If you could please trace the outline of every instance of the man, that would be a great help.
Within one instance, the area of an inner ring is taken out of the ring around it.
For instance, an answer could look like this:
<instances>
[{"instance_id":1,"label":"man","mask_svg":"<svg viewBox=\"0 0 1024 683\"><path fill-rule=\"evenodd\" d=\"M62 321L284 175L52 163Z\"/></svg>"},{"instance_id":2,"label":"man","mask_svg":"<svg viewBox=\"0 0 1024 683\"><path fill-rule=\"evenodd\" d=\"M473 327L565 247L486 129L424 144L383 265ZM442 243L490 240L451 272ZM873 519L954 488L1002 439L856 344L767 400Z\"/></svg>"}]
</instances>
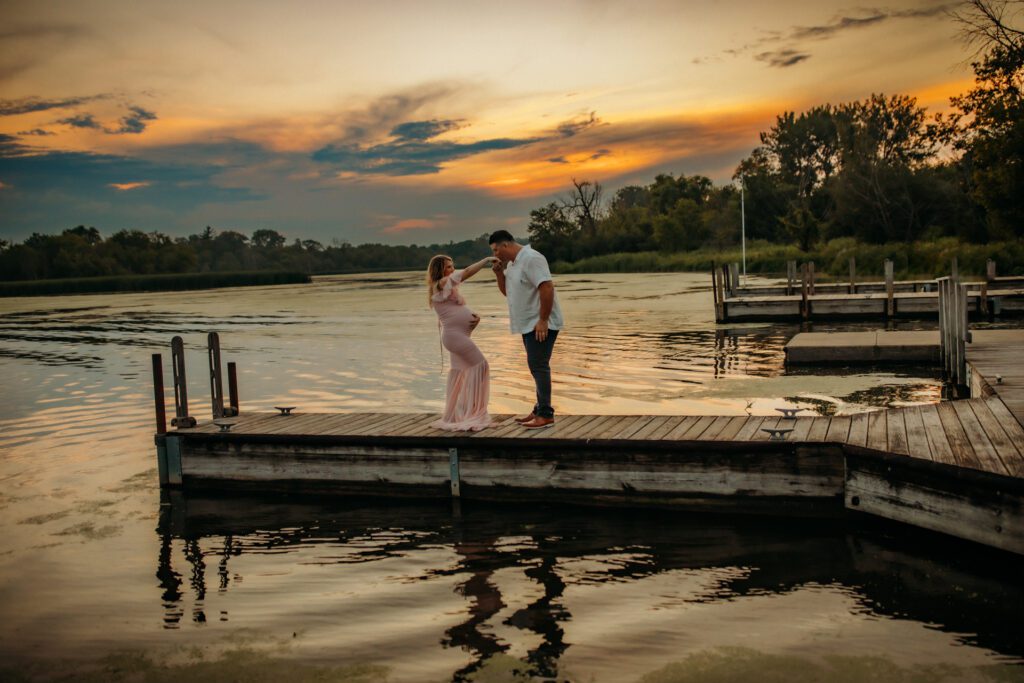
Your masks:
<instances>
[{"instance_id":1,"label":"man","mask_svg":"<svg viewBox=\"0 0 1024 683\"><path fill-rule=\"evenodd\" d=\"M530 415L514 418L527 429L541 429L554 425L554 411L551 405L551 383L550 358L558 332L563 326L562 316L546 258L528 245L524 246L517 243L508 231L498 230L490 236L489 241L492 252L498 259L492 266L496 276L498 288L507 299L512 334L522 334L529 368L536 384L536 402Z\"/></svg>"}]
</instances>

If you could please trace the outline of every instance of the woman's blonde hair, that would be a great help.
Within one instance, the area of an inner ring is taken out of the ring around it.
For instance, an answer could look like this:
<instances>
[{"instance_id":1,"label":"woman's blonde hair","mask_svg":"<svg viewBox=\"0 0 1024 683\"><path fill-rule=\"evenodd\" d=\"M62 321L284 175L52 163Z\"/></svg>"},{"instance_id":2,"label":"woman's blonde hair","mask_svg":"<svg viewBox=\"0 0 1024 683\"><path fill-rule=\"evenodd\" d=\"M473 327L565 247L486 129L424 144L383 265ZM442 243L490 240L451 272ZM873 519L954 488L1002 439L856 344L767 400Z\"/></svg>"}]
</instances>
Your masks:
<instances>
[{"instance_id":1,"label":"woman's blonde hair","mask_svg":"<svg viewBox=\"0 0 1024 683\"><path fill-rule=\"evenodd\" d=\"M445 263L454 261L448 255L439 254L432 257L428 265L426 277L426 281L428 289L428 306L432 307L432 297L436 290L437 282L441 280L444 276Z\"/></svg>"}]
</instances>

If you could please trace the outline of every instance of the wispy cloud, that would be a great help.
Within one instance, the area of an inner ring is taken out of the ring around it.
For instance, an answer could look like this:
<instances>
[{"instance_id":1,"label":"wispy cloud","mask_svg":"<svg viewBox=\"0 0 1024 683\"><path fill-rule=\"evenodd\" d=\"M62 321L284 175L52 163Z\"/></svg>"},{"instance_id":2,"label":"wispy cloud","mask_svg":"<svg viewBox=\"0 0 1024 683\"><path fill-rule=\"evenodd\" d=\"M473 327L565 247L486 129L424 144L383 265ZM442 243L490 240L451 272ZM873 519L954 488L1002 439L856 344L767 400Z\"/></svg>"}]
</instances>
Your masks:
<instances>
[{"instance_id":1,"label":"wispy cloud","mask_svg":"<svg viewBox=\"0 0 1024 683\"><path fill-rule=\"evenodd\" d=\"M760 39L736 48L724 49L721 54L737 56L753 52L754 59L776 68L792 67L813 57L803 43L830 40L840 35L865 29L898 20L930 19L945 16L957 3L945 3L938 5L916 9L900 10L883 8L867 9L860 14L839 16L828 22L814 25L796 25L784 31L769 31ZM692 59L693 64L702 64L718 60L716 56L703 56Z\"/></svg>"},{"instance_id":2,"label":"wispy cloud","mask_svg":"<svg viewBox=\"0 0 1024 683\"><path fill-rule=\"evenodd\" d=\"M453 120L435 120L425 121L415 121L403 123L396 126L390 131L390 135L398 139L423 141L436 137L446 132L462 127L459 121Z\"/></svg>"},{"instance_id":3,"label":"wispy cloud","mask_svg":"<svg viewBox=\"0 0 1024 683\"><path fill-rule=\"evenodd\" d=\"M761 61L766 63L773 67L789 67L811 58L811 54L791 49L781 49L774 51L763 52L754 56L757 61Z\"/></svg>"},{"instance_id":4,"label":"wispy cloud","mask_svg":"<svg viewBox=\"0 0 1024 683\"><path fill-rule=\"evenodd\" d=\"M11 100L0 100L0 116L11 116L56 109L67 109L98 100L108 98L108 95L94 95L90 96L49 99L37 97L30 97Z\"/></svg>"},{"instance_id":5,"label":"wispy cloud","mask_svg":"<svg viewBox=\"0 0 1024 683\"><path fill-rule=\"evenodd\" d=\"M112 183L108 185L119 191L128 191L149 186L152 184L147 181L142 181L138 182Z\"/></svg>"},{"instance_id":6,"label":"wispy cloud","mask_svg":"<svg viewBox=\"0 0 1024 683\"><path fill-rule=\"evenodd\" d=\"M39 128L23 131L19 131L18 136L49 136L56 135L56 133Z\"/></svg>"}]
</instances>

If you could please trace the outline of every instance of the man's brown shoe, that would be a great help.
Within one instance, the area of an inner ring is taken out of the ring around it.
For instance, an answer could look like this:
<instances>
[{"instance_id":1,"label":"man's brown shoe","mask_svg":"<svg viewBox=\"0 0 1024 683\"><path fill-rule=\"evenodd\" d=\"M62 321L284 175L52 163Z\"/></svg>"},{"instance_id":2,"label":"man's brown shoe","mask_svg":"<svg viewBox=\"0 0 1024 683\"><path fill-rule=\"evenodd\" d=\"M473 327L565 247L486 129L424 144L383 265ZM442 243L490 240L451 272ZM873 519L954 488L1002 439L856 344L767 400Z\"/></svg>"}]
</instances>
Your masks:
<instances>
[{"instance_id":1,"label":"man's brown shoe","mask_svg":"<svg viewBox=\"0 0 1024 683\"><path fill-rule=\"evenodd\" d=\"M530 422L522 423L522 427L526 429L540 429L553 426L555 423L554 417L548 418L539 416Z\"/></svg>"},{"instance_id":2,"label":"man's brown shoe","mask_svg":"<svg viewBox=\"0 0 1024 683\"><path fill-rule=\"evenodd\" d=\"M520 424L524 424L530 422L531 422L537 418L535 413L531 412L531 413L525 416L521 417L515 417L514 421Z\"/></svg>"}]
</instances>

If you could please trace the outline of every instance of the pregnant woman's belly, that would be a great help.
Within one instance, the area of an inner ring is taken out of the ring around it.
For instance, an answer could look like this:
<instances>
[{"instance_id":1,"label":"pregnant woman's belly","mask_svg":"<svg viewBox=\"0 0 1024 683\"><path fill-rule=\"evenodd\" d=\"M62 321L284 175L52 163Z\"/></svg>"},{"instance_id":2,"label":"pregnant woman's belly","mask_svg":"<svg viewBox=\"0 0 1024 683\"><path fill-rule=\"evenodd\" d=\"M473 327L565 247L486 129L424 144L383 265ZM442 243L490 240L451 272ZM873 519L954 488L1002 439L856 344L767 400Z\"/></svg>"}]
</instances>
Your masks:
<instances>
[{"instance_id":1,"label":"pregnant woman's belly","mask_svg":"<svg viewBox=\"0 0 1024 683\"><path fill-rule=\"evenodd\" d=\"M471 334L475 322L478 318L468 306L456 304L453 302L445 302L436 306L436 308L439 318L446 334L451 333L459 334L467 336Z\"/></svg>"}]
</instances>

